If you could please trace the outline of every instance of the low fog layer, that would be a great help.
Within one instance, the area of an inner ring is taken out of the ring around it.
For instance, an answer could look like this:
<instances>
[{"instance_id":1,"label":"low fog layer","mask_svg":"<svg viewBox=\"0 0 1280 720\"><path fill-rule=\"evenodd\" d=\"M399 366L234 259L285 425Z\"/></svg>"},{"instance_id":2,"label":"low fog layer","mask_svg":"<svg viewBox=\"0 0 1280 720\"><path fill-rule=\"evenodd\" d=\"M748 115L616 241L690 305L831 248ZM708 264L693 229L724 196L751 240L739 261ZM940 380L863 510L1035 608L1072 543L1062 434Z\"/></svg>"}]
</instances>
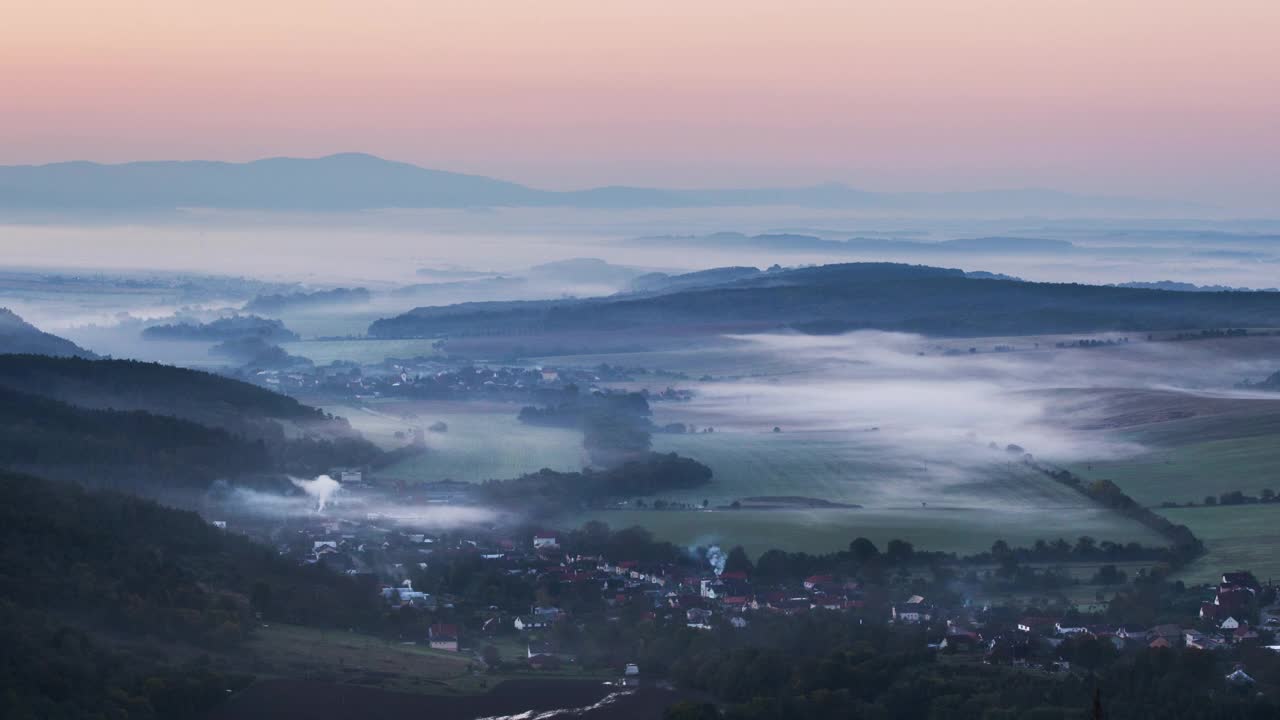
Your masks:
<instances>
[{"instance_id":1,"label":"low fog layer","mask_svg":"<svg viewBox=\"0 0 1280 720\"><path fill-rule=\"evenodd\" d=\"M699 383L692 402L658 408L663 422L677 419L725 432L774 435L773 429L849 445L844 457L877 479L865 487L873 503L926 500L940 488L982 481L997 466L1018 460L1024 452L1052 462L1092 461L1130 456L1146 450L1132 439L1116 434L1091 431L1106 416L1105 393L1071 392L1081 390L1147 389L1234 398L1250 394L1230 389L1231 383L1274 367L1274 355L1223 357L1222 345L1132 342L1107 348L1054 349L1048 338L1006 340L1022 351L993 352L988 338L982 352L971 353L916 335L865 331L836 336L811 336L788 334L738 336L739 352L772 369L767 376ZM1251 396L1279 402L1274 396L1258 393Z\"/></svg>"},{"instance_id":2,"label":"low fog layer","mask_svg":"<svg viewBox=\"0 0 1280 720\"><path fill-rule=\"evenodd\" d=\"M402 527L428 530L445 530L495 522L499 517L499 513L483 507L399 503L378 494L347 490L329 476L321 475L314 479L291 478L292 483L304 492L290 495L254 490L245 487L222 484L215 487L204 500L206 514L238 515L278 519L313 517L359 521L378 520Z\"/></svg>"}]
</instances>

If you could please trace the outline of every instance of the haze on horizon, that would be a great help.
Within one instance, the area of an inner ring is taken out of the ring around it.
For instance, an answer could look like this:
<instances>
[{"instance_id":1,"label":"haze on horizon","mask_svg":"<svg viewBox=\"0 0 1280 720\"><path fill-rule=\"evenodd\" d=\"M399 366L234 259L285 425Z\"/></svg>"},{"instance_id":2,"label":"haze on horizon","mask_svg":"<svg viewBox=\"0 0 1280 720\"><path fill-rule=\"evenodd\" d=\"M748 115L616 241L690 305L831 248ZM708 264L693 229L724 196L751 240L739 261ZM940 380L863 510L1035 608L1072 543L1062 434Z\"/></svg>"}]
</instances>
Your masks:
<instances>
[{"instance_id":1,"label":"haze on horizon","mask_svg":"<svg viewBox=\"0 0 1280 720\"><path fill-rule=\"evenodd\" d=\"M1280 5L1264 0L1231 0L1215 4L1122 0L1104 5L1035 1L839 3L810 0L787 4L710 0L691 6L601 4L567 0L534 4L418 3L248 3L184 6L146 0L111 6L72 0L12 7L0 32L0 164L165 159L244 160L359 150L428 167L488 175L552 189L624 184L670 187L774 186L836 181L871 190L960 190L1025 187L1189 200L1265 216L1280 191L1280 56Z\"/></svg>"}]
</instances>

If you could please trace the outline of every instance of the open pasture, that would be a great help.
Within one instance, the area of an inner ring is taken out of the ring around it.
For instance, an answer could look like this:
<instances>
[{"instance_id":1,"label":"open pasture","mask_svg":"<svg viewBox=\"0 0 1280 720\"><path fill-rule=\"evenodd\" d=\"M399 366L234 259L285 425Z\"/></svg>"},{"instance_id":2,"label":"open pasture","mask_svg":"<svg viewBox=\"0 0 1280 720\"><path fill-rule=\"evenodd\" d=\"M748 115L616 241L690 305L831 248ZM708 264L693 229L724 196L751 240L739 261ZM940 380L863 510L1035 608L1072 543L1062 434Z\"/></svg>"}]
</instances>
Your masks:
<instances>
[{"instance_id":1,"label":"open pasture","mask_svg":"<svg viewBox=\"0 0 1280 720\"><path fill-rule=\"evenodd\" d=\"M1159 511L1174 522L1184 524L1205 543L1206 553L1181 572L1180 577L1188 582L1215 582L1224 571L1243 569L1250 570L1262 581L1280 578L1280 513L1280 505L1268 504L1168 509Z\"/></svg>"},{"instance_id":2,"label":"open pasture","mask_svg":"<svg viewBox=\"0 0 1280 720\"><path fill-rule=\"evenodd\" d=\"M427 428L438 421L449 426L446 432L424 432L428 451L379 471L378 478L415 482L429 482L447 479L468 482L510 478L545 468L563 471L580 470L587 461L582 445L581 433L574 430L531 426L520 423L516 417L519 408L513 404L473 402L405 402L376 401L358 406L326 406L326 410L345 417L370 440L386 447L402 446L407 440L394 437L396 432L405 433L410 439L413 427Z\"/></svg>"}]
</instances>

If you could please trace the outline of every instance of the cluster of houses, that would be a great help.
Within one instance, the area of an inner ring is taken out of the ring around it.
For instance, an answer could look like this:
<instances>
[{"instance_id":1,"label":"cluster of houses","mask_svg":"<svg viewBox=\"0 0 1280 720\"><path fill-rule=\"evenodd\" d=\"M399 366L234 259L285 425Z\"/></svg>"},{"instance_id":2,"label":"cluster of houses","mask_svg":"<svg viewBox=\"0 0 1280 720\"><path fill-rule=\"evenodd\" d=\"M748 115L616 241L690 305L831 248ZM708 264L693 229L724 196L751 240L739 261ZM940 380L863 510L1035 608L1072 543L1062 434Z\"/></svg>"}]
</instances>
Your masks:
<instances>
[{"instance_id":1,"label":"cluster of houses","mask_svg":"<svg viewBox=\"0 0 1280 720\"><path fill-rule=\"evenodd\" d=\"M624 382L655 373L644 369L628 369L603 365L587 369L578 368L462 366L430 358L418 358L410 360L388 360L379 364L359 365L348 363L319 367L302 364L285 367L255 369L244 375L243 379L284 392L298 391L319 392L336 397L359 400L383 397L426 397L437 399L499 398L509 400L533 401L538 391L557 390L571 384L588 391L599 383ZM688 390L669 390L656 394L653 399L688 400ZM656 373L677 379L684 376L667 373Z\"/></svg>"},{"instance_id":2,"label":"cluster of houses","mask_svg":"<svg viewBox=\"0 0 1280 720\"><path fill-rule=\"evenodd\" d=\"M1177 647L1214 651L1262 641L1280 630L1280 606L1266 606L1275 593L1246 571L1224 573L1197 616L1182 623L1140 627L1129 624L1107 625L1084 624L1059 617L1011 617L998 609L937 606L918 594L886 606L880 599L870 605L860 583L817 574L790 585L755 586L745 573L657 562L610 561L598 556L566 554L556 532L540 531L521 541L501 537L462 539L384 529L374 519L366 523L344 520L312 523L280 551L293 553L300 563L325 562L353 574L369 571L382 579L381 596L391 606L411 606L427 610L451 607L450 600L414 590L408 574L415 566L425 568L433 553L446 549L473 552L500 571L539 584L554 583L575 588L577 597L598 593L611 621L621 619L624 608L640 608L644 617L682 623L693 629L744 628L762 614L794 615L823 609L858 614L862 621L929 628L938 651L980 654L986 662L1064 668L1057 649L1072 638L1088 637L1114 644L1117 649ZM551 640L555 624L572 620L572 612L549 604L536 604L518 615L489 608L478 635L516 634L525 641L529 666L552 669L574 658L557 650ZM454 652L486 643L482 636L468 643L459 624L432 624L427 641L432 648ZM362 562L373 549L381 563L373 569ZM1247 673L1240 668L1234 681L1246 682Z\"/></svg>"}]
</instances>

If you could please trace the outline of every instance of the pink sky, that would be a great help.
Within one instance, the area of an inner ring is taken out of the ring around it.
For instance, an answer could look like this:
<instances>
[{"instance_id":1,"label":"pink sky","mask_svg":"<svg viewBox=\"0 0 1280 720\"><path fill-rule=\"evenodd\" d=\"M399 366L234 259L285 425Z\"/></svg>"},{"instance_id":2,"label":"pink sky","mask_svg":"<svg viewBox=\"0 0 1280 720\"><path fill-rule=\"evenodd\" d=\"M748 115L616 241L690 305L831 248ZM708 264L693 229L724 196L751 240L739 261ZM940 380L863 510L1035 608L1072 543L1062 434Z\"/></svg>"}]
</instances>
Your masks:
<instances>
[{"instance_id":1,"label":"pink sky","mask_svg":"<svg viewBox=\"0 0 1280 720\"><path fill-rule=\"evenodd\" d=\"M956 189L1036 185L1083 191L1184 197L1265 210L1280 188L1280 2L1270 0L793 0L764 3L746 0L612 2L599 0L398 0L385 2L120 0L116 2L47 0L8 7L0 28L0 164L69 160L224 159L362 151L433 167L494 175L550 188L622 183L680 186L789 184L836 180L871 189Z\"/></svg>"}]
</instances>

